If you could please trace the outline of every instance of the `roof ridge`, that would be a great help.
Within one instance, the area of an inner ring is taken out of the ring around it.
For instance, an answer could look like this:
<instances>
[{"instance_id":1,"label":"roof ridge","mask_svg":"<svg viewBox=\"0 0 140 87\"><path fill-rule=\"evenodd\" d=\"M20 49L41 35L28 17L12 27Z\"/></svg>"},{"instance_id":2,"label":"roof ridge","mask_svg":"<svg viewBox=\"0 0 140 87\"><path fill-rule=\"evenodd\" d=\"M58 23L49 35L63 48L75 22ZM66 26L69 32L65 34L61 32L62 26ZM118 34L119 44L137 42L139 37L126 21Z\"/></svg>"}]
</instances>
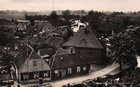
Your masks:
<instances>
[{"instance_id":1,"label":"roof ridge","mask_svg":"<svg viewBox=\"0 0 140 87\"><path fill-rule=\"evenodd\" d=\"M26 45L26 46L31 48L32 52L31 51L28 57L27 57L23 63L22 65L21 63L21 67L20 65L19 70L23 65L25 62L25 61L29 59L31 55L34 51L32 47L30 45Z\"/></svg>"},{"instance_id":2,"label":"roof ridge","mask_svg":"<svg viewBox=\"0 0 140 87\"><path fill-rule=\"evenodd\" d=\"M57 45L57 48L63 40L63 38L61 38L61 39Z\"/></svg>"},{"instance_id":3,"label":"roof ridge","mask_svg":"<svg viewBox=\"0 0 140 87\"><path fill-rule=\"evenodd\" d=\"M27 59L29 59L34 51L34 49L29 45L28 45L31 49L32 50L29 55Z\"/></svg>"},{"instance_id":4,"label":"roof ridge","mask_svg":"<svg viewBox=\"0 0 140 87\"><path fill-rule=\"evenodd\" d=\"M63 48L59 48L56 52L57 53Z\"/></svg>"},{"instance_id":5,"label":"roof ridge","mask_svg":"<svg viewBox=\"0 0 140 87\"><path fill-rule=\"evenodd\" d=\"M91 29L89 29L91 32L92 33L92 37L94 38L95 37L95 38L98 41L98 43L103 48L103 47L97 38L97 36L93 32ZM90 27L89 27L90 28ZM93 36L94 36L94 37Z\"/></svg>"},{"instance_id":6,"label":"roof ridge","mask_svg":"<svg viewBox=\"0 0 140 87\"><path fill-rule=\"evenodd\" d=\"M20 52L21 54L21 52L26 46L26 45L23 47L22 48L18 53L17 55L15 55L16 58L17 56L18 55L19 55Z\"/></svg>"},{"instance_id":7,"label":"roof ridge","mask_svg":"<svg viewBox=\"0 0 140 87\"><path fill-rule=\"evenodd\" d=\"M51 68L53 65L54 61L56 57L56 54L53 54L55 55L51 58L53 58L51 63L50 66Z\"/></svg>"}]
</instances>

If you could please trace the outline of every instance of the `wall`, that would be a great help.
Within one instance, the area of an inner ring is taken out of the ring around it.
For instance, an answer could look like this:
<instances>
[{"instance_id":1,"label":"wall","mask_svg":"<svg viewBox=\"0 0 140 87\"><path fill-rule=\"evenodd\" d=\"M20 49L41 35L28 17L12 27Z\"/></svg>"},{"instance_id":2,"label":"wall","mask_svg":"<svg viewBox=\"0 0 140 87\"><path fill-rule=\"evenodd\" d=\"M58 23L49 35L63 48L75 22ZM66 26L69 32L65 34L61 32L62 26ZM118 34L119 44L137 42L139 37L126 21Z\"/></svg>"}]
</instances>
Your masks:
<instances>
[{"instance_id":1,"label":"wall","mask_svg":"<svg viewBox=\"0 0 140 87\"><path fill-rule=\"evenodd\" d=\"M42 59L30 59L26 61L25 62L21 68L20 71L20 72L24 73L22 72L32 72L37 71L48 70L49 68L48 64ZM34 63L34 61L37 63L35 67L33 63Z\"/></svg>"},{"instance_id":2,"label":"wall","mask_svg":"<svg viewBox=\"0 0 140 87\"><path fill-rule=\"evenodd\" d=\"M28 60L24 62L23 66L19 69L19 80L21 80L21 78L20 74L22 73L35 72L46 71L50 71L50 69L47 63L42 59L28 59ZM36 66L34 66L34 60L36 62Z\"/></svg>"},{"instance_id":3,"label":"wall","mask_svg":"<svg viewBox=\"0 0 140 87\"><path fill-rule=\"evenodd\" d=\"M102 54L102 49L98 49L86 48L75 48L76 53L77 53L90 64L91 63L98 64L102 64L103 60L102 62L103 57L101 56Z\"/></svg>"},{"instance_id":4,"label":"wall","mask_svg":"<svg viewBox=\"0 0 140 87\"><path fill-rule=\"evenodd\" d=\"M61 69L53 69L51 72L53 73L50 75L52 75L51 79L54 80L56 80L70 77L75 76L84 75L82 74L87 74L89 72L90 66L89 64L87 65L79 65L81 69L81 72L77 72L77 66L69 67ZM72 72L70 75L68 72L68 68L72 68ZM63 78L61 74L64 72L66 72L66 74ZM55 71L56 70L58 71L59 75L57 75L54 73ZM83 68L83 66L86 66L86 70L82 70Z\"/></svg>"}]
</instances>

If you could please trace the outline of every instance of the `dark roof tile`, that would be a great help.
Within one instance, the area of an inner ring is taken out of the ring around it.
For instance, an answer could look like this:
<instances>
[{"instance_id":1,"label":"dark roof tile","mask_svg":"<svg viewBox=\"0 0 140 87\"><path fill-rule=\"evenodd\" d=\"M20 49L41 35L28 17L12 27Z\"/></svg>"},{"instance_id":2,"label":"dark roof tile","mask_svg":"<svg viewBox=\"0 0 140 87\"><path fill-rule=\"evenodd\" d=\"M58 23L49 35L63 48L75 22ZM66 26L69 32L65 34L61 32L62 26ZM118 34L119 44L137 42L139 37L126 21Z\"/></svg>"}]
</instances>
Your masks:
<instances>
[{"instance_id":1,"label":"dark roof tile","mask_svg":"<svg viewBox=\"0 0 140 87\"><path fill-rule=\"evenodd\" d=\"M83 28L78 31L72 38L62 45L65 47L76 47L91 48L103 48L103 47L96 36L93 32L90 27L85 27L87 28Z\"/></svg>"},{"instance_id":2,"label":"dark roof tile","mask_svg":"<svg viewBox=\"0 0 140 87\"><path fill-rule=\"evenodd\" d=\"M51 64L50 64L52 69L59 69L64 68L77 66L81 65L85 65L86 64L84 60L77 54L73 53L75 54L64 54L60 55L62 54L58 55L55 55L52 57Z\"/></svg>"}]
</instances>

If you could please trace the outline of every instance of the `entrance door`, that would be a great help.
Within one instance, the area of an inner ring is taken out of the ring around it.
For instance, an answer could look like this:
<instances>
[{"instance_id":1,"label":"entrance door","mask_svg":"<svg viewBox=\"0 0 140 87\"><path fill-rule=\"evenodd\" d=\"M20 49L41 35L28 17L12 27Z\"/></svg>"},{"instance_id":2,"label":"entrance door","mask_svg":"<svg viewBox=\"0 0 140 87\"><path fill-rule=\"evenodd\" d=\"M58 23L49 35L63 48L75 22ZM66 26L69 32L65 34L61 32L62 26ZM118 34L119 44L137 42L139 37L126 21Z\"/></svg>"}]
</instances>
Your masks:
<instances>
[{"instance_id":1,"label":"entrance door","mask_svg":"<svg viewBox=\"0 0 140 87\"><path fill-rule=\"evenodd\" d=\"M61 70L61 77L65 77L66 75L66 70Z\"/></svg>"}]
</instances>

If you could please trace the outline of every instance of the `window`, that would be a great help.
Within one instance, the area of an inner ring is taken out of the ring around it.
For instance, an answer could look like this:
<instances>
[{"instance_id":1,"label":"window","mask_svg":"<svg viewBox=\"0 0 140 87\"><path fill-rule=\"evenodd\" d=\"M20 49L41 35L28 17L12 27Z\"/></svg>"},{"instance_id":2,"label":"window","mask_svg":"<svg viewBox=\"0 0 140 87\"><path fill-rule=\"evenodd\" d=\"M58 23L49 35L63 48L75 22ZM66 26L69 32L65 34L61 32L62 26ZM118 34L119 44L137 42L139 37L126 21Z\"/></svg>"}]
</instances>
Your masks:
<instances>
[{"instance_id":1,"label":"window","mask_svg":"<svg viewBox=\"0 0 140 87\"><path fill-rule=\"evenodd\" d=\"M86 40L85 39L81 39L80 41L80 45L83 46L87 45L86 44Z\"/></svg>"},{"instance_id":2,"label":"window","mask_svg":"<svg viewBox=\"0 0 140 87\"><path fill-rule=\"evenodd\" d=\"M23 78L24 80L29 79L29 75L27 74L23 74Z\"/></svg>"},{"instance_id":3,"label":"window","mask_svg":"<svg viewBox=\"0 0 140 87\"><path fill-rule=\"evenodd\" d=\"M48 72L45 72L44 75L44 77L48 77Z\"/></svg>"},{"instance_id":4,"label":"window","mask_svg":"<svg viewBox=\"0 0 140 87\"><path fill-rule=\"evenodd\" d=\"M83 69L84 72L86 70L86 66L84 66Z\"/></svg>"},{"instance_id":5,"label":"window","mask_svg":"<svg viewBox=\"0 0 140 87\"><path fill-rule=\"evenodd\" d=\"M36 67L37 66L37 62L35 61L33 61L33 66Z\"/></svg>"},{"instance_id":6,"label":"window","mask_svg":"<svg viewBox=\"0 0 140 87\"><path fill-rule=\"evenodd\" d=\"M80 72L81 70L79 65L77 68L77 72Z\"/></svg>"},{"instance_id":7,"label":"window","mask_svg":"<svg viewBox=\"0 0 140 87\"><path fill-rule=\"evenodd\" d=\"M78 51L78 54L80 54L80 51Z\"/></svg>"},{"instance_id":8,"label":"window","mask_svg":"<svg viewBox=\"0 0 140 87\"><path fill-rule=\"evenodd\" d=\"M72 72L72 68L68 68L68 74L71 74Z\"/></svg>"},{"instance_id":9,"label":"window","mask_svg":"<svg viewBox=\"0 0 140 87\"><path fill-rule=\"evenodd\" d=\"M58 70L55 70L54 73L57 74L58 74Z\"/></svg>"},{"instance_id":10,"label":"window","mask_svg":"<svg viewBox=\"0 0 140 87\"><path fill-rule=\"evenodd\" d=\"M39 78L39 74L38 73L34 73L34 78Z\"/></svg>"}]
</instances>

